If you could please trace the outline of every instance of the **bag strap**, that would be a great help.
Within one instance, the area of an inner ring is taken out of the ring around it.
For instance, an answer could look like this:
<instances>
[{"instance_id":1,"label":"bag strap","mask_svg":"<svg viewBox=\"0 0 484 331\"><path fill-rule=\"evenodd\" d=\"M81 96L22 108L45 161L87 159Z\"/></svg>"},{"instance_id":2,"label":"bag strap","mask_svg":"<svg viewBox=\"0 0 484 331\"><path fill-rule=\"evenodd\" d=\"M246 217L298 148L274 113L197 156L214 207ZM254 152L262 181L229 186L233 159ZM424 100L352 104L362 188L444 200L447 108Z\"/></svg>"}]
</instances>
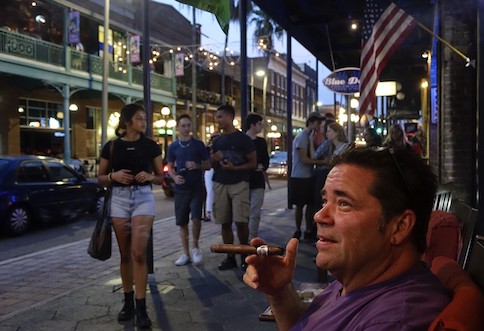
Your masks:
<instances>
[{"instance_id":1,"label":"bag strap","mask_svg":"<svg viewBox=\"0 0 484 331\"><path fill-rule=\"evenodd\" d=\"M113 140L112 139L110 146L110 156L108 161L108 165L107 169L111 172L113 171L113 158L114 144L117 139ZM110 196L110 189L112 186L112 184L110 182L107 186L109 191L108 193Z\"/></svg>"},{"instance_id":2,"label":"bag strap","mask_svg":"<svg viewBox=\"0 0 484 331\"><path fill-rule=\"evenodd\" d=\"M110 149L110 157L108 163L108 168L111 172L113 170L112 166L113 164L113 158L114 144L116 140L114 140L111 142Z\"/></svg>"}]
</instances>

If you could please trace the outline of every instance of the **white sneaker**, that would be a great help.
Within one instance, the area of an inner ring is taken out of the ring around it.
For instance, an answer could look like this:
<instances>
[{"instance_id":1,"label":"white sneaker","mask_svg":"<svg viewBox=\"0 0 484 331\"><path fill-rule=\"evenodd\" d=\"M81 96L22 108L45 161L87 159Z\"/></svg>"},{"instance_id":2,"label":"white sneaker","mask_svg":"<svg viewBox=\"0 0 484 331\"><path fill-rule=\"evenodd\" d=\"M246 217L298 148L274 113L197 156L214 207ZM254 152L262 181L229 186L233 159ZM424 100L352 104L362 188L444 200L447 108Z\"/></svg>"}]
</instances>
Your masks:
<instances>
[{"instance_id":1,"label":"white sneaker","mask_svg":"<svg viewBox=\"0 0 484 331\"><path fill-rule=\"evenodd\" d=\"M194 248L192 251L192 257L194 265L200 265L202 261L202 257L201 250L197 248Z\"/></svg>"},{"instance_id":2,"label":"white sneaker","mask_svg":"<svg viewBox=\"0 0 484 331\"><path fill-rule=\"evenodd\" d=\"M183 254L175 261L175 265L178 266L182 266L188 264L190 261L190 259L188 255Z\"/></svg>"}]
</instances>

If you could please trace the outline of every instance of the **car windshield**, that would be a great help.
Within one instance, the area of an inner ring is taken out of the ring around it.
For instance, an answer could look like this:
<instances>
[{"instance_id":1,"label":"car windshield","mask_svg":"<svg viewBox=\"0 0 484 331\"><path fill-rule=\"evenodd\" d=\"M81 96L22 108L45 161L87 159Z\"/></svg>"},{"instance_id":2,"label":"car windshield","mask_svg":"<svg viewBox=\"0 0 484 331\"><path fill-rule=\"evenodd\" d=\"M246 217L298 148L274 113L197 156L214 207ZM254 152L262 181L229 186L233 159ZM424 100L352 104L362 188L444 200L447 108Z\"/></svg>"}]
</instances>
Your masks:
<instances>
[{"instance_id":1,"label":"car windshield","mask_svg":"<svg viewBox=\"0 0 484 331\"><path fill-rule=\"evenodd\" d=\"M280 153L275 153L270 155L270 161L276 162L285 161L287 160L287 153L285 152L278 152Z\"/></svg>"}]
</instances>

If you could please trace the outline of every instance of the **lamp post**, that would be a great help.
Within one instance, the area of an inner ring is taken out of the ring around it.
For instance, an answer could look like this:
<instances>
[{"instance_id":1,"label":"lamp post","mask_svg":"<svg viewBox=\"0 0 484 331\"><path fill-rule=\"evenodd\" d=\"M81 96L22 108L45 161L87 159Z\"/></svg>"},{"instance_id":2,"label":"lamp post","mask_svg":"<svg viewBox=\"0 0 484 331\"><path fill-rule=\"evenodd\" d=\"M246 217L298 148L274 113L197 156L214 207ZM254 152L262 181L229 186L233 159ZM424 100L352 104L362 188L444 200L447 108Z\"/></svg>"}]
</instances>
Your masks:
<instances>
[{"instance_id":1,"label":"lamp post","mask_svg":"<svg viewBox=\"0 0 484 331\"><path fill-rule=\"evenodd\" d=\"M168 120L168 116L169 116L171 112L169 107L165 106L161 108L161 115L163 116L164 122L164 157L166 160L167 154L167 149L168 151L167 144L167 134Z\"/></svg>"},{"instance_id":2,"label":"lamp post","mask_svg":"<svg viewBox=\"0 0 484 331\"><path fill-rule=\"evenodd\" d=\"M258 77L263 77L267 74L266 73L263 69L260 69L254 72L254 67L253 65L254 59L251 59L250 64L250 73L251 97L251 108L250 106L251 112L254 112L254 93L254 75ZM263 107L265 110L265 103Z\"/></svg>"}]
</instances>

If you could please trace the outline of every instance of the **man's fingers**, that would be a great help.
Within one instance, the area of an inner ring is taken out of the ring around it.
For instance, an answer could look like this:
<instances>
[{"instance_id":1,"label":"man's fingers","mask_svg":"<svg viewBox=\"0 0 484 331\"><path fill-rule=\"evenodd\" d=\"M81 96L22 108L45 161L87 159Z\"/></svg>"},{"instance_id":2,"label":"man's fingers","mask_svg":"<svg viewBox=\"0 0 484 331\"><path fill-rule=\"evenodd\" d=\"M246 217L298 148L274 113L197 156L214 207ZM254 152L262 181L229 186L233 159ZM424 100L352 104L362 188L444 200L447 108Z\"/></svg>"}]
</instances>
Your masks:
<instances>
[{"instance_id":1,"label":"man's fingers","mask_svg":"<svg viewBox=\"0 0 484 331\"><path fill-rule=\"evenodd\" d=\"M263 245L267 244L266 243L266 242L258 237L254 238L253 238L250 243L252 246L257 247Z\"/></svg>"},{"instance_id":2,"label":"man's fingers","mask_svg":"<svg viewBox=\"0 0 484 331\"><path fill-rule=\"evenodd\" d=\"M292 238L288 243L286 246L286 251L285 258L289 264L295 266L297 253L299 242L299 240Z\"/></svg>"}]
</instances>

